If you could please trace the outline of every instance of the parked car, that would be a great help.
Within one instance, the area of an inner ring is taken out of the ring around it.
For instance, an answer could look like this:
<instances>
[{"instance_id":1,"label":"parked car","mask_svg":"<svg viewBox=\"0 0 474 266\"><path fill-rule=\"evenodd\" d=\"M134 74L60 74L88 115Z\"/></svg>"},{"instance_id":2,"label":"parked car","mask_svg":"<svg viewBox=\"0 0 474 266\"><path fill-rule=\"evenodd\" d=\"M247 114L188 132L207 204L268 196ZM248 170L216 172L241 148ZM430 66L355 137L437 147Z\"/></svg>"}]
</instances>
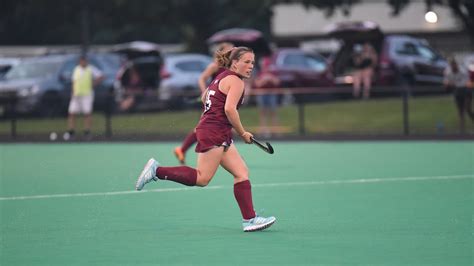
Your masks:
<instances>
[{"instance_id":1,"label":"parked car","mask_svg":"<svg viewBox=\"0 0 474 266\"><path fill-rule=\"evenodd\" d=\"M5 74L15 65L17 65L20 61L20 59L19 58L15 58L7 57L9 58L2 57L4 58L0 58L0 79L2 79Z\"/></svg>"},{"instance_id":2,"label":"parked car","mask_svg":"<svg viewBox=\"0 0 474 266\"><path fill-rule=\"evenodd\" d=\"M368 21L362 22L349 22L332 24L327 28L328 36L334 38L342 40L342 45L339 51L335 54L331 60L332 69L335 79L335 84L352 85L352 74L354 66L352 60L353 52L357 46L361 45L367 42L373 46L378 54L378 63L376 68L374 81L375 85L390 86L398 84L402 79L412 85L430 85L433 92L441 92L442 88L443 72L447 65L447 60L443 57L423 39L413 37L406 35L387 35L383 33L375 23Z\"/></svg>"},{"instance_id":3,"label":"parked car","mask_svg":"<svg viewBox=\"0 0 474 266\"><path fill-rule=\"evenodd\" d=\"M192 106L200 103L195 99L198 99L201 93L198 83L199 76L212 61L213 60L210 56L199 54L191 54L186 53L182 54L174 54L165 56L165 61L164 66L161 71L162 80L160 85L158 97L160 102L164 102L167 107L177 109L188 106Z\"/></svg>"},{"instance_id":4,"label":"parked car","mask_svg":"<svg viewBox=\"0 0 474 266\"><path fill-rule=\"evenodd\" d=\"M141 89L138 94L136 105L125 111L140 111L170 109L178 109L191 106L198 104L197 100L200 94L198 83L199 76L204 71L208 64L212 62L212 58L206 55L182 53L184 54L169 54L159 58L147 56L143 57L138 57L130 61L119 71L115 88L119 96L117 101L123 101L127 96L127 87L129 83L130 72L134 69L138 70L140 76L143 81L141 84Z\"/></svg>"},{"instance_id":5,"label":"parked car","mask_svg":"<svg viewBox=\"0 0 474 266\"><path fill-rule=\"evenodd\" d=\"M262 78L273 81L271 85L264 85L261 87L269 88L273 87L280 88L303 88L326 87L333 85L332 75L327 61L324 57L317 53L304 51L296 48L283 48L275 50L269 57L264 57L260 60L260 64L264 65L256 76L253 87L258 88L255 84L262 84L258 80ZM294 96L297 101L311 101L326 98L325 95L310 93L302 93L295 91ZM288 91L291 93L291 89Z\"/></svg>"},{"instance_id":6,"label":"parked car","mask_svg":"<svg viewBox=\"0 0 474 266\"><path fill-rule=\"evenodd\" d=\"M210 47L216 46L224 42L232 43L235 46L247 46L253 50L257 57L271 55L271 50L269 42L266 40L262 32L258 30L254 29L246 28L230 28L216 32L212 36L208 38L207 42Z\"/></svg>"},{"instance_id":7,"label":"parked car","mask_svg":"<svg viewBox=\"0 0 474 266\"><path fill-rule=\"evenodd\" d=\"M117 103L120 107L120 111L128 111L151 110L159 108L157 97L160 84L162 79L160 73L163 66L163 57L159 45L153 43L141 41L134 41L134 42L119 44L112 49L116 53L122 55L126 58L126 63L121 66L117 74L114 84L114 89ZM132 79L131 77L133 73L137 75L140 80L139 84L131 85ZM127 101L130 97L134 98L133 102L124 107L123 103Z\"/></svg>"},{"instance_id":8,"label":"parked car","mask_svg":"<svg viewBox=\"0 0 474 266\"><path fill-rule=\"evenodd\" d=\"M35 114L43 116L52 116L66 113L71 93L71 78L74 67L78 64L79 59L79 55L50 55L23 59L16 65L11 68L0 82L0 94L15 94L17 98L16 112L20 114ZM100 110L105 108L108 97L113 87L113 82L118 69L120 60L118 56L114 54L88 54L90 64L95 66L102 71L105 77L104 81L94 89L95 99L94 104L95 108Z\"/></svg>"}]
</instances>

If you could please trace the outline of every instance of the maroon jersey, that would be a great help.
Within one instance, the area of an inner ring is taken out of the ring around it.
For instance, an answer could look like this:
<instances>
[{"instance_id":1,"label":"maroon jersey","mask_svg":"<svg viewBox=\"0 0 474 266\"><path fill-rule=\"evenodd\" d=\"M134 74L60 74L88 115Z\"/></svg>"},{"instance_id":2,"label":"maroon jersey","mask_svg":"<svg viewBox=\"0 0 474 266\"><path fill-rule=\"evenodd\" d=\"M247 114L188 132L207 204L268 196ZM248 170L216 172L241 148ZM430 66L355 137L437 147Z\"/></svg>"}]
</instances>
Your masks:
<instances>
[{"instance_id":1,"label":"maroon jersey","mask_svg":"<svg viewBox=\"0 0 474 266\"><path fill-rule=\"evenodd\" d=\"M214 80L219 74L223 73L226 69L227 68L219 67L217 71L211 76L212 80Z\"/></svg>"},{"instance_id":2,"label":"maroon jersey","mask_svg":"<svg viewBox=\"0 0 474 266\"><path fill-rule=\"evenodd\" d=\"M232 126L227 117L224 109L227 95L219 90L219 84L221 80L230 75L234 75L240 77L234 72L229 70L225 70L218 75L211 83L208 88L206 95L205 102L203 108L204 110L200 120L196 128L222 128L231 129ZM237 106L237 109L242 105L244 97L244 92L242 95Z\"/></svg>"},{"instance_id":3,"label":"maroon jersey","mask_svg":"<svg viewBox=\"0 0 474 266\"><path fill-rule=\"evenodd\" d=\"M211 83L208 88L204 105L204 111L196 128L196 136L198 142L196 146L195 151L199 153L208 151L214 147L219 147L221 146L228 147L233 143L232 136L232 126L227 117L224 109L227 96L219 90L219 84L221 80L227 76L232 75L238 76L236 73L229 70L225 70L216 77ZM243 93L237 106L238 109L243 102Z\"/></svg>"}]
</instances>

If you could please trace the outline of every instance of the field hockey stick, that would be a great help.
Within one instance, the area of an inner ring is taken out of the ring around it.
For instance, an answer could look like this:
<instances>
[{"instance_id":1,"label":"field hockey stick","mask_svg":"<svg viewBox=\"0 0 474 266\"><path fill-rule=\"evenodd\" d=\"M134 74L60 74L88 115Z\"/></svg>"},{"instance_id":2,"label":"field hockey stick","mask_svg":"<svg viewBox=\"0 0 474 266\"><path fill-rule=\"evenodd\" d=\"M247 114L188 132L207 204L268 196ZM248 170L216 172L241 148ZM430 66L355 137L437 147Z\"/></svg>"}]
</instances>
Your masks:
<instances>
[{"instance_id":1,"label":"field hockey stick","mask_svg":"<svg viewBox=\"0 0 474 266\"><path fill-rule=\"evenodd\" d=\"M266 145L263 144L254 138L252 136L251 139L252 143L256 145L260 148L266 152L270 154L272 154L274 153L274 149L273 148L269 142L265 142Z\"/></svg>"}]
</instances>

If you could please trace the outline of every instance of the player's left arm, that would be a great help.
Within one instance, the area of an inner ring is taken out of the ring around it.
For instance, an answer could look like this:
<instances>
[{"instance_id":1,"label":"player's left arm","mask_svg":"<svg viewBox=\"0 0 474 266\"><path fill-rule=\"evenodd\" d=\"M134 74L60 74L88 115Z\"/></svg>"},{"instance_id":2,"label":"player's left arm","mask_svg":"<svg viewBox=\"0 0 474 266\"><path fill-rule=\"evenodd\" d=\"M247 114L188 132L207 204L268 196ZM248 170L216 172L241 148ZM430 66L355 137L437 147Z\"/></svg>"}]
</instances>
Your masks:
<instances>
[{"instance_id":1,"label":"player's left arm","mask_svg":"<svg viewBox=\"0 0 474 266\"><path fill-rule=\"evenodd\" d=\"M230 122L237 133L243 138L246 143L252 143L251 137L254 137L251 133L246 131L241 122L239 113L238 112L237 107L240 100L244 91L245 84L241 79L235 76L228 76L223 83L224 86L228 85L227 97L226 102L224 107L225 113Z\"/></svg>"}]
</instances>

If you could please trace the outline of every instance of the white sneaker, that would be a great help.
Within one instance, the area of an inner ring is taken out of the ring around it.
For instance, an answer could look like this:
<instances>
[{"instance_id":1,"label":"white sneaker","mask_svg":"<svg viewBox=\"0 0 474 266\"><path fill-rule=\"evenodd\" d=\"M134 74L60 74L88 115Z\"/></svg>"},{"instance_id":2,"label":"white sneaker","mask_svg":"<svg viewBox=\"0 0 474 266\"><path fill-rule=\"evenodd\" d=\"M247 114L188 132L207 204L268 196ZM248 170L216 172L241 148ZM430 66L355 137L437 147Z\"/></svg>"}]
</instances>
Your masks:
<instances>
[{"instance_id":1,"label":"white sneaker","mask_svg":"<svg viewBox=\"0 0 474 266\"><path fill-rule=\"evenodd\" d=\"M146 184L153 180L157 182L158 178L156 175L156 171L159 166L158 162L153 158L151 158L147 163L143 169L137 181L135 186L138 191L142 190L145 185Z\"/></svg>"},{"instance_id":2,"label":"white sneaker","mask_svg":"<svg viewBox=\"0 0 474 266\"><path fill-rule=\"evenodd\" d=\"M276 220L276 218L272 216L268 217L261 217L257 215L257 216L251 219L247 220L243 220L243 231L246 232L250 232L263 230L271 226Z\"/></svg>"}]
</instances>

